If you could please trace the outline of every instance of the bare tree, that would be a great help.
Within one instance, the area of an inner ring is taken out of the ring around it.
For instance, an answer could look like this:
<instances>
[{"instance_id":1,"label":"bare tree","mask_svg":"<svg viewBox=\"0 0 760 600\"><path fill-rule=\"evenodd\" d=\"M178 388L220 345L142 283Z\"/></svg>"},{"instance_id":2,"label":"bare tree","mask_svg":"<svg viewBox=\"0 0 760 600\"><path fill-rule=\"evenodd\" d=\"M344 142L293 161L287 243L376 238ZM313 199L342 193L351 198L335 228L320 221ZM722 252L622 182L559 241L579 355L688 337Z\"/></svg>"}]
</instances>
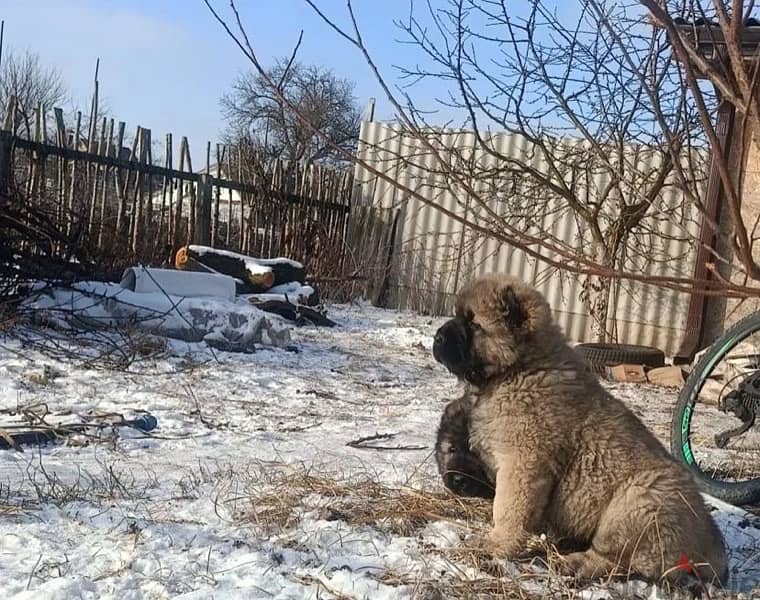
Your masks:
<instances>
[{"instance_id":1,"label":"bare tree","mask_svg":"<svg viewBox=\"0 0 760 600\"><path fill-rule=\"evenodd\" d=\"M732 176L712 120L718 100L732 102L739 116L748 115L747 133L760 132L756 62L745 61L746 49L741 47L742 20L754 3L712 1L663 4L654 0L578 0L573 21L564 12L560 19L551 3L535 0L516 7L497 0L451 0L443 7L426 8L424 17L413 9L400 25L422 56L420 64L403 70L410 87L398 91L378 68L364 42L351 1L347 1L347 25L342 26L324 14L314 0L304 2L365 58L396 112L401 134L413 138L433 160L426 162L428 174L444 180L450 191L466 197L474 210L453 210L382 169L358 161L367 172L396 188L403 197L416 200L463 224L470 231L506 243L548 266L587 278L591 305L607 302L609 279L636 281L689 293L741 297L757 295L760 270L753 257L750 229L741 213L741 190ZM463 125L474 132L477 146L492 161L473 161L465 150L447 148L414 99L414 81L433 77L448 88L443 103L464 113ZM642 261L673 261L675 257L656 253L666 229L706 252L713 276L696 279L689 273L641 272ZM717 157L722 183L732 186L727 198L732 227L727 236L704 209L703 186L709 156ZM725 55L720 67L700 57L699 46L674 20L677 16L692 22L709 16L709 7L717 22L713 28L725 42ZM308 119L278 91L277 82L266 74L232 4L237 33L211 8L273 93L307 127ZM572 214L583 234L571 240L555 234L544 220L531 222L529 213ZM527 151L522 157L500 149L491 128L525 138ZM744 282L721 277L716 265L733 263L746 277ZM703 225L725 240L725 245L707 243L694 233ZM674 206L668 202L668 189L677 189L687 202Z\"/></svg>"},{"instance_id":2,"label":"bare tree","mask_svg":"<svg viewBox=\"0 0 760 600\"><path fill-rule=\"evenodd\" d=\"M0 66L0 113L4 113L7 106L9 97L15 96L17 113L26 135L30 137L34 120L34 112L40 104L52 113L52 108L59 105L67 99L68 93L64 82L59 71L52 67L45 66L37 53L27 50L23 52L9 52L3 56L3 62Z\"/></svg>"},{"instance_id":3,"label":"bare tree","mask_svg":"<svg viewBox=\"0 0 760 600\"><path fill-rule=\"evenodd\" d=\"M652 0L639 0L648 11L653 24L666 32L682 70L684 83L694 101L722 186L731 227L728 243L735 261L735 270L742 274L746 280L760 281L760 267L754 242L758 238L752 233L757 230L760 220L757 215L750 221L742 209L743 191L742 166L751 145L760 146L760 94L759 83L760 55L757 45L758 21L751 16L755 6L754 2L716 0L690 3L684 6L677 2L656 2ZM743 151L743 156L731 157L730 148L724 148L713 120L713 110L709 103L704 80L715 89L720 101L731 105L736 115L737 147ZM754 40L742 41L748 24L754 29ZM721 277L715 268L711 266L716 277ZM733 157L738 168L731 164Z\"/></svg>"},{"instance_id":4,"label":"bare tree","mask_svg":"<svg viewBox=\"0 0 760 600\"><path fill-rule=\"evenodd\" d=\"M450 82L447 104L463 112L466 127L474 132L478 151L494 160L487 169L471 161L456 161L449 179L479 183L473 218L506 236L529 234L548 246L562 248L610 271L627 270L674 257L658 256L655 241L664 231L655 229L658 220L678 218L680 235L688 236L689 225L681 208L665 193L673 186L695 199L705 175L704 155L687 146L698 134L696 111L680 81L678 68L662 31L651 28L635 4L579 1L574 22L559 16L545 1L533 0L522 12L497 1L451 0L443 7L429 8L422 16L412 11L407 20L398 22L408 41L422 52L422 63L401 69L409 91L426 78ZM606 338L612 279L589 273L583 282L583 293L600 339ZM503 150L492 130L507 132L523 141L526 151L516 153ZM410 126L420 136L426 115L416 108L408 91L405 107ZM569 220L577 222L577 231L571 238L554 226ZM674 175L674 161L689 163L680 179ZM671 143L679 146L676 154L670 152Z\"/></svg>"},{"instance_id":5,"label":"bare tree","mask_svg":"<svg viewBox=\"0 0 760 600\"><path fill-rule=\"evenodd\" d=\"M349 152L355 148L359 133L360 111L353 93L354 83L336 76L330 69L281 59L266 71L266 78L255 72L249 72L237 78L230 91L220 99L231 138L246 140L257 145L273 158L311 162L329 160L338 157L334 145ZM308 127L288 109L287 104L297 107L299 112L308 119ZM272 93L267 80L277 81L277 93ZM329 139L330 143L314 132L320 131Z\"/></svg>"}]
</instances>

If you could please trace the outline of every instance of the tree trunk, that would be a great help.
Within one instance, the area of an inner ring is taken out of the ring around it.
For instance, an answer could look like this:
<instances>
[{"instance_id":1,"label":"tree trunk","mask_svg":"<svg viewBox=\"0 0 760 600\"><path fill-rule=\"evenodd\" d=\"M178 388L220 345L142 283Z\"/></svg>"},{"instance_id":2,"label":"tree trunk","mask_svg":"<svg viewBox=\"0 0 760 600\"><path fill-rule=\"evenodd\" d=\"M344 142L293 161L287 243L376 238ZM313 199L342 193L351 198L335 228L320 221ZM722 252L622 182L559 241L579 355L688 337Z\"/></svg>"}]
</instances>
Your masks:
<instances>
[{"instance_id":1,"label":"tree trunk","mask_svg":"<svg viewBox=\"0 0 760 600\"><path fill-rule=\"evenodd\" d=\"M610 335L607 325L609 315L610 305L611 279L592 275L587 277L583 283L584 290L581 294L581 298L589 312L592 322L592 333L595 341L605 343L610 341Z\"/></svg>"}]
</instances>

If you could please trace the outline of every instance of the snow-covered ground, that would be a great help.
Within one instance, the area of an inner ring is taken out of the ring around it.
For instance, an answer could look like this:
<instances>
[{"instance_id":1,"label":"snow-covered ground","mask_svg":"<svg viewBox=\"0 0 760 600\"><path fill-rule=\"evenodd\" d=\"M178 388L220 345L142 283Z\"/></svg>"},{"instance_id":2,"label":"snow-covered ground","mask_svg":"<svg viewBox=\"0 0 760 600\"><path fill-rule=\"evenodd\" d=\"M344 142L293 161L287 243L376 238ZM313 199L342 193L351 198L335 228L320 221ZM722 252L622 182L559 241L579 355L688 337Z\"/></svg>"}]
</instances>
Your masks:
<instances>
[{"instance_id":1,"label":"snow-covered ground","mask_svg":"<svg viewBox=\"0 0 760 600\"><path fill-rule=\"evenodd\" d=\"M465 533L485 523L460 519L488 515L486 503L466 502L443 495L432 456L435 431L445 400L458 394L455 382L430 356L431 336L441 320L358 305L330 307L330 316L342 325L334 329L303 328L291 332L299 353L267 348L252 354L207 353L199 345L173 344L174 355L139 363L126 373L44 358L10 336L0 340L0 424L11 422L18 407L45 402L50 413L80 415L95 409L129 414L146 409L158 418L159 427L150 437L123 428L116 439L73 438L74 444L0 452L0 587L4 598L64 599L79 598L157 599L162 598L433 598L497 596L510 590L529 596L562 595L589 598L620 596L632 590L624 587L578 589L533 564L507 565L499 578L463 548ZM731 549L732 588L749 596L760 591L760 519L718 502L715 514ZM674 394L660 388L617 384L612 387L666 442ZM379 433L394 434L378 442L386 449L356 448L347 443ZM638 590L648 598L652 590Z\"/></svg>"}]
</instances>

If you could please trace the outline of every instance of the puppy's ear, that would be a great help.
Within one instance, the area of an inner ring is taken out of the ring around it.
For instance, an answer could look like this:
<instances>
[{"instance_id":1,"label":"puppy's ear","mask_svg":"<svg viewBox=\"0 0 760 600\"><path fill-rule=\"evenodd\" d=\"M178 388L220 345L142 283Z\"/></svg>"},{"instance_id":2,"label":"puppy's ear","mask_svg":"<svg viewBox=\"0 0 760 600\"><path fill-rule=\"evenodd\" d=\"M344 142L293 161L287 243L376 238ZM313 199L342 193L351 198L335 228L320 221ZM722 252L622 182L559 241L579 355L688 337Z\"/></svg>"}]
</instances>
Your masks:
<instances>
[{"instance_id":1,"label":"puppy's ear","mask_svg":"<svg viewBox=\"0 0 760 600\"><path fill-rule=\"evenodd\" d=\"M511 286L507 286L502 293L503 316L507 325L511 329L516 329L521 327L526 320L526 315L521 306Z\"/></svg>"}]
</instances>

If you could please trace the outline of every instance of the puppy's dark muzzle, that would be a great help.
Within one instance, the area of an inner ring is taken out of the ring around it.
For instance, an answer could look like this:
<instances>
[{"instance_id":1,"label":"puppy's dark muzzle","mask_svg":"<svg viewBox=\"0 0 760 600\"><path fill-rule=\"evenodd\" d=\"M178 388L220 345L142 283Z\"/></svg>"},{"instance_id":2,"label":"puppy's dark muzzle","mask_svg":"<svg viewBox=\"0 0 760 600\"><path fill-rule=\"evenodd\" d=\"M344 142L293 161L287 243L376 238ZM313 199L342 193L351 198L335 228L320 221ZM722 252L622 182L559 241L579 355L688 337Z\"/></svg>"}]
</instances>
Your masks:
<instances>
[{"instance_id":1,"label":"puppy's dark muzzle","mask_svg":"<svg viewBox=\"0 0 760 600\"><path fill-rule=\"evenodd\" d=\"M438 329L434 337L433 348L433 355L436 360L445 366L451 371L455 373L460 371L465 362L465 358L469 342L467 332L465 325L455 318L448 321Z\"/></svg>"}]
</instances>

